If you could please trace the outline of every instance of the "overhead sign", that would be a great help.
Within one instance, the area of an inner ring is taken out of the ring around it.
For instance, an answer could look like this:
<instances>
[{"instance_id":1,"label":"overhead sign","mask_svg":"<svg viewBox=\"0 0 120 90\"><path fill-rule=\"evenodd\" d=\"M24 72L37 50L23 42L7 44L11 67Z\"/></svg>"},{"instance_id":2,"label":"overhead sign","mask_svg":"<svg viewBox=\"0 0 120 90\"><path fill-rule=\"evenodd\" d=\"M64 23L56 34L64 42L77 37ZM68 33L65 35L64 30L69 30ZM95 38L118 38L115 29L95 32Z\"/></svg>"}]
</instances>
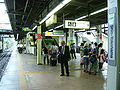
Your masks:
<instances>
[{"instance_id":1,"label":"overhead sign","mask_svg":"<svg viewBox=\"0 0 120 90\"><path fill-rule=\"evenodd\" d=\"M47 20L46 21L46 27L47 27L53 24L57 23L57 15L53 15Z\"/></svg>"},{"instance_id":2,"label":"overhead sign","mask_svg":"<svg viewBox=\"0 0 120 90\"><path fill-rule=\"evenodd\" d=\"M33 31L27 27L26 28L25 26L24 31Z\"/></svg>"},{"instance_id":3,"label":"overhead sign","mask_svg":"<svg viewBox=\"0 0 120 90\"><path fill-rule=\"evenodd\" d=\"M56 34L53 32L45 32L45 36L65 36L62 34Z\"/></svg>"},{"instance_id":4,"label":"overhead sign","mask_svg":"<svg viewBox=\"0 0 120 90\"><path fill-rule=\"evenodd\" d=\"M63 30L53 30L53 34L56 35L64 35L64 34Z\"/></svg>"},{"instance_id":5,"label":"overhead sign","mask_svg":"<svg viewBox=\"0 0 120 90\"><path fill-rule=\"evenodd\" d=\"M64 27L65 28L80 29L89 29L90 27L90 22L88 21L77 21L69 20L65 20Z\"/></svg>"}]
</instances>

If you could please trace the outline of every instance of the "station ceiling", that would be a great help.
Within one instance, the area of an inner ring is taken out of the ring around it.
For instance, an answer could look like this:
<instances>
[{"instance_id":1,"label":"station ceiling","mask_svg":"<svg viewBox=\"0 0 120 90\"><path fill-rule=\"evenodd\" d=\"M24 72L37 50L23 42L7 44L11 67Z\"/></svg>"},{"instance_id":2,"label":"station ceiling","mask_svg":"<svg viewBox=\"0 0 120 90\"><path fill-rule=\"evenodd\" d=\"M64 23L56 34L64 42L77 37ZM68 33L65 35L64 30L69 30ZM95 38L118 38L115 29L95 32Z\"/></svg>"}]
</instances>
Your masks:
<instances>
[{"instance_id":1,"label":"station ceiling","mask_svg":"<svg viewBox=\"0 0 120 90\"><path fill-rule=\"evenodd\" d=\"M65 20L74 20L80 17L84 16L89 15L89 14L102 9L106 7L107 7L107 0L71 0L71 2L63 8L57 13L58 17L58 21L59 23L64 22L62 21L64 17ZM107 10L100 13L87 17L83 19L80 20L85 20L90 21L92 27L93 26L102 24L107 23L107 11Z\"/></svg>"},{"instance_id":2,"label":"station ceiling","mask_svg":"<svg viewBox=\"0 0 120 90\"><path fill-rule=\"evenodd\" d=\"M7 12L9 16L10 21L12 26L13 31L15 34L18 33L23 33L22 28L23 27L28 27L32 29L35 25L39 23L45 16L63 0L5 0L5 1L7 8ZM64 15L64 19L74 20L82 16L89 14L93 12L101 9L107 7L107 0L71 0L71 2L66 5L60 10L56 13L58 17L58 22L57 24L59 25L63 23L63 17ZM88 20L90 21L92 26L95 25L101 24L103 23L107 23L107 11L105 11L99 14L94 15L83 19L84 20Z\"/></svg>"}]
</instances>

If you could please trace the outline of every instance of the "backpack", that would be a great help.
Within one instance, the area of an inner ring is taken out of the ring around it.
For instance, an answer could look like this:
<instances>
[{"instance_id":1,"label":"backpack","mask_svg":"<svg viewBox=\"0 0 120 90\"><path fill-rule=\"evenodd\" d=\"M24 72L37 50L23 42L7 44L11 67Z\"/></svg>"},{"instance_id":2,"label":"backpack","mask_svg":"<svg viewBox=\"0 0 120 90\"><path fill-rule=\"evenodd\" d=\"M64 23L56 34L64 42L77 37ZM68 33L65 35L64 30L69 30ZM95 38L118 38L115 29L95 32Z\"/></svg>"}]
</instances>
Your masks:
<instances>
[{"instance_id":1,"label":"backpack","mask_svg":"<svg viewBox=\"0 0 120 90\"><path fill-rule=\"evenodd\" d=\"M89 55L89 51L88 48L84 48L83 53L84 51L84 55Z\"/></svg>"},{"instance_id":2,"label":"backpack","mask_svg":"<svg viewBox=\"0 0 120 90\"><path fill-rule=\"evenodd\" d=\"M94 63L97 59L96 60L96 55L92 55L90 59L91 63Z\"/></svg>"}]
</instances>

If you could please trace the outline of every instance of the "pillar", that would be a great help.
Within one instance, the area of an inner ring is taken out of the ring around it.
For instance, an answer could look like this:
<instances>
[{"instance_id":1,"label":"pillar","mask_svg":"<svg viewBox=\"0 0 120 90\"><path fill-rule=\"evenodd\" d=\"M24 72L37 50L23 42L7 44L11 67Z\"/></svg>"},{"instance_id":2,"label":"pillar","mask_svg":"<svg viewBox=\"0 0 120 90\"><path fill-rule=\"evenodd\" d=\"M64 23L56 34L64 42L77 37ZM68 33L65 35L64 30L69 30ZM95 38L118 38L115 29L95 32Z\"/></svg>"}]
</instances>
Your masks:
<instances>
[{"instance_id":1,"label":"pillar","mask_svg":"<svg viewBox=\"0 0 120 90\"><path fill-rule=\"evenodd\" d=\"M74 43L74 33L73 29L69 29L69 45L70 47L71 43Z\"/></svg>"},{"instance_id":2,"label":"pillar","mask_svg":"<svg viewBox=\"0 0 120 90\"><path fill-rule=\"evenodd\" d=\"M108 52L109 52L108 58L109 56L108 69L108 73L107 86L107 90L120 90L120 84L119 86L120 82L120 54L119 56L120 52L120 0L108 0L108 26L109 34L108 32L109 38L109 48Z\"/></svg>"},{"instance_id":3,"label":"pillar","mask_svg":"<svg viewBox=\"0 0 120 90\"><path fill-rule=\"evenodd\" d=\"M97 28L97 32L98 30L97 35L97 41L98 45L100 43L102 43L102 25L98 25Z\"/></svg>"},{"instance_id":4,"label":"pillar","mask_svg":"<svg viewBox=\"0 0 120 90\"><path fill-rule=\"evenodd\" d=\"M42 61L41 58L42 45L41 32L41 25L38 25L37 30L37 63L38 65L42 65L41 62Z\"/></svg>"}]
</instances>

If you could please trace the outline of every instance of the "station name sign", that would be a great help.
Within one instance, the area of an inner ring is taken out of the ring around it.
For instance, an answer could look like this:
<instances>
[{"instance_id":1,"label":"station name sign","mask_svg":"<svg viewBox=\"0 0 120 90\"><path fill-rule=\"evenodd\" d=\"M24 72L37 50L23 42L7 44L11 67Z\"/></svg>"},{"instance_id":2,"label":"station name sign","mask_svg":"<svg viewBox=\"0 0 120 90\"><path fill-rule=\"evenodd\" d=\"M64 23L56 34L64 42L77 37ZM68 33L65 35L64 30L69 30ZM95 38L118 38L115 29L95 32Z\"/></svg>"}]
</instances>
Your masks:
<instances>
[{"instance_id":1,"label":"station name sign","mask_svg":"<svg viewBox=\"0 0 120 90\"><path fill-rule=\"evenodd\" d=\"M64 27L65 28L78 29L89 29L90 27L90 22L88 21L79 21L69 20L65 20Z\"/></svg>"},{"instance_id":2,"label":"station name sign","mask_svg":"<svg viewBox=\"0 0 120 90\"><path fill-rule=\"evenodd\" d=\"M58 37L64 36L64 32L62 31L56 31L52 32L45 32L45 36L60 36Z\"/></svg>"}]
</instances>

